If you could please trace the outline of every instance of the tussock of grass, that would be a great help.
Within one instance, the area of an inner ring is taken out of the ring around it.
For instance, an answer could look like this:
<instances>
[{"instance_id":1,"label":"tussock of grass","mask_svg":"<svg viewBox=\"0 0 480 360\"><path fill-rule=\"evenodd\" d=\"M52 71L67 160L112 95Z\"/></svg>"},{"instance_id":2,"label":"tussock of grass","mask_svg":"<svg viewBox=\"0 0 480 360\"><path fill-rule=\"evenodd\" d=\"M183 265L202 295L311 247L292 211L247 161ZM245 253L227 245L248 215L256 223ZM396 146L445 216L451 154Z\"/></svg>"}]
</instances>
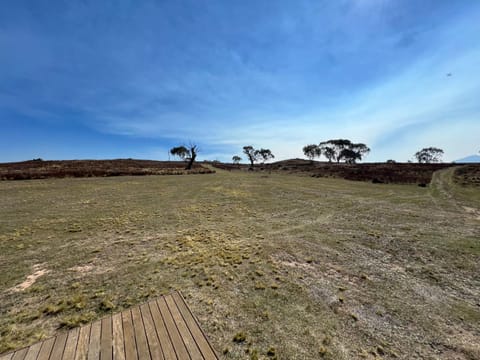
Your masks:
<instances>
[{"instance_id":1,"label":"tussock of grass","mask_svg":"<svg viewBox=\"0 0 480 360\"><path fill-rule=\"evenodd\" d=\"M42 313L46 314L47 315L55 315L59 313L64 311L66 308L66 304L62 302L58 304L49 304L45 305L42 309Z\"/></svg>"},{"instance_id":2,"label":"tussock of grass","mask_svg":"<svg viewBox=\"0 0 480 360\"><path fill-rule=\"evenodd\" d=\"M240 332L236 334L235 335L233 338L233 342L238 343L244 343L246 340L246 334L244 332Z\"/></svg>"},{"instance_id":3,"label":"tussock of grass","mask_svg":"<svg viewBox=\"0 0 480 360\"><path fill-rule=\"evenodd\" d=\"M109 312L116 308L115 304L109 299L104 299L100 302L99 309L104 312Z\"/></svg>"},{"instance_id":4,"label":"tussock of grass","mask_svg":"<svg viewBox=\"0 0 480 360\"><path fill-rule=\"evenodd\" d=\"M77 327L88 323L95 319L96 317L95 313L91 312L87 312L89 313L78 314L74 314L66 316L61 319L59 323L59 327L69 329Z\"/></svg>"}]
</instances>

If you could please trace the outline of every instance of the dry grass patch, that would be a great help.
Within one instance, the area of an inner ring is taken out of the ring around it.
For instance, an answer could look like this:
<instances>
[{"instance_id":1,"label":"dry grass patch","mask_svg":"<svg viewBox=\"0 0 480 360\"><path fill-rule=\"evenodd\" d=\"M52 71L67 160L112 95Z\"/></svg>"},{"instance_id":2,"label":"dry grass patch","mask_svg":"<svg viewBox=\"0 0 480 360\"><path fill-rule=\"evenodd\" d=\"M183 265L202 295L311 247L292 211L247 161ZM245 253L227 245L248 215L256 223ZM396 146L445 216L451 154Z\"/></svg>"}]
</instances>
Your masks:
<instances>
[{"instance_id":1,"label":"dry grass patch","mask_svg":"<svg viewBox=\"0 0 480 360\"><path fill-rule=\"evenodd\" d=\"M480 357L479 316L480 281L476 275L480 272L480 224L465 207L479 209L474 190L456 187L451 181L452 172L446 171L435 178L436 184L429 189L414 186L382 185L274 174L220 172L204 176L45 180L0 183L0 268L0 351L26 345L54 333L59 328L77 326L176 289L181 291L216 347L225 359L299 359L408 358L471 359ZM38 269L50 270L23 291L9 292ZM32 271L35 264L44 265Z\"/></svg>"}]
</instances>

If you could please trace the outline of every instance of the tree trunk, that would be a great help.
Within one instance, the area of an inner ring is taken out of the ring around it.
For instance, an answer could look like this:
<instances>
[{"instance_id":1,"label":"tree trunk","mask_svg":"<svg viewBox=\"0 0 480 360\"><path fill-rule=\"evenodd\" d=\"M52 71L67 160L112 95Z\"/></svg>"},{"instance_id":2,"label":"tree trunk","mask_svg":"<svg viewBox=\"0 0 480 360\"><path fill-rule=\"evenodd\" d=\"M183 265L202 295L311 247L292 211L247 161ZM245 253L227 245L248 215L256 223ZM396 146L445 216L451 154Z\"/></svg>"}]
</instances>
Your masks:
<instances>
[{"instance_id":1,"label":"tree trunk","mask_svg":"<svg viewBox=\"0 0 480 360\"><path fill-rule=\"evenodd\" d=\"M194 162L196 158L197 155L195 147L192 147L190 150L191 155L189 159L188 160L187 167L186 165L186 170L191 170Z\"/></svg>"}]
</instances>

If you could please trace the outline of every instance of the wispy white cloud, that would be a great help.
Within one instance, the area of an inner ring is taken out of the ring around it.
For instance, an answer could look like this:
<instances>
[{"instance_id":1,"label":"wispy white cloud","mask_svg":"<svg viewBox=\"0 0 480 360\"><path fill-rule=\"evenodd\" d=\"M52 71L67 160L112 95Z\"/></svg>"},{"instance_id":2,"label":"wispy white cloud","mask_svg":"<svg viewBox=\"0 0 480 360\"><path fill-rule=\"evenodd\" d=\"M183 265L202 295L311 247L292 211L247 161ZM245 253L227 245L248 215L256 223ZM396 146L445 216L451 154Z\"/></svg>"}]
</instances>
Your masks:
<instances>
[{"instance_id":1,"label":"wispy white cloud","mask_svg":"<svg viewBox=\"0 0 480 360\"><path fill-rule=\"evenodd\" d=\"M215 140L235 146L239 146L247 139L259 146L265 144L276 150L281 158L300 157L302 145L332 138L344 137L368 143L374 149L369 160L384 161L387 157L405 161L411 158L414 151L425 146L442 146L446 151L445 159L449 161L473 152L480 146L477 133L480 133L480 80L475 76L480 60L480 49L467 44L460 48L451 35L444 37L446 43L437 47L434 52L414 63L408 68L372 87L343 97L334 106L327 108L319 108L297 116L264 118L258 117L254 125L238 127L223 133ZM465 25L459 24L448 29L454 34L472 32L472 24Z\"/></svg>"}]
</instances>

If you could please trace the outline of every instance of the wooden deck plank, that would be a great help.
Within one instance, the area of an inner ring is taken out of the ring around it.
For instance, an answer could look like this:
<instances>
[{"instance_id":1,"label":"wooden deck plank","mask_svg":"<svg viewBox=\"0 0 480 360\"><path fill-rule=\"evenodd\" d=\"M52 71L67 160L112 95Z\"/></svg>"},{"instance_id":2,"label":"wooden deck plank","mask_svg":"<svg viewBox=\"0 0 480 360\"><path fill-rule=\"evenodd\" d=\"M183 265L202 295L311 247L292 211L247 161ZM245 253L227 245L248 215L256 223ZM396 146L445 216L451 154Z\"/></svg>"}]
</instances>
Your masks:
<instances>
[{"instance_id":1,"label":"wooden deck plank","mask_svg":"<svg viewBox=\"0 0 480 360\"><path fill-rule=\"evenodd\" d=\"M160 342L165 360L178 360L170 338L168 333L163 319L157 304L155 300L149 303L149 306L152 316L157 332Z\"/></svg>"},{"instance_id":2,"label":"wooden deck plank","mask_svg":"<svg viewBox=\"0 0 480 360\"><path fill-rule=\"evenodd\" d=\"M160 343L157 334L150 310L148 304L143 304L140 306L140 310L142 317L143 321L149 349L151 358L157 360L162 360L164 359Z\"/></svg>"},{"instance_id":3,"label":"wooden deck plank","mask_svg":"<svg viewBox=\"0 0 480 360\"><path fill-rule=\"evenodd\" d=\"M14 355L14 353L12 352L8 353L7 353L0 355L0 360L11 360Z\"/></svg>"},{"instance_id":4,"label":"wooden deck plank","mask_svg":"<svg viewBox=\"0 0 480 360\"><path fill-rule=\"evenodd\" d=\"M87 359L90 360L99 360L100 358L100 349L101 327L101 320L98 320L92 324L90 334L90 339L88 349Z\"/></svg>"},{"instance_id":5,"label":"wooden deck plank","mask_svg":"<svg viewBox=\"0 0 480 360\"><path fill-rule=\"evenodd\" d=\"M47 360L51 357L50 356L55 340L55 338L53 337L48 339L43 342L39 353L37 357L37 360Z\"/></svg>"},{"instance_id":6,"label":"wooden deck plank","mask_svg":"<svg viewBox=\"0 0 480 360\"><path fill-rule=\"evenodd\" d=\"M136 343L139 359L143 360L152 358L150 356L147 339L145 334L145 330L140 311L140 309L138 306L131 309Z\"/></svg>"},{"instance_id":7,"label":"wooden deck plank","mask_svg":"<svg viewBox=\"0 0 480 360\"><path fill-rule=\"evenodd\" d=\"M165 297L165 300L179 332L192 360L203 360L203 357L194 339L176 304L172 295L170 295Z\"/></svg>"},{"instance_id":8,"label":"wooden deck plank","mask_svg":"<svg viewBox=\"0 0 480 360\"><path fill-rule=\"evenodd\" d=\"M88 325L80 328L75 356L75 360L85 360L87 359L88 349L89 339L90 341L91 324Z\"/></svg>"},{"instance_id":9,"label":"wooden deck plank","mask_svg":"<svg viewBox=\"0 0 480 360\"><path fill-rule=\"evenodd\" d=\"M188 307L183 298L179 293L172 294L173 298L189 329L197 345L202 353L203 357L207 360L214 360L219 359L200 327L197 321Z\"/></svg>"},{"instance_id":10,"label":"wooden deck plank","mask_svg":"<svg viewBox=\"0 0 480 360\"><path fill-rule=\"evenodd\" d=\"M65 332L57 336L50 357L52 359L62 359L63 354L64 352L66 341L68 336L68 332Z\"/></svg>"},{"instance_id":11,"label":"wooden deck plank","mask_svg":"<svg viewBox=\"0 0 480 360\"><path fill-rule=\"evenodd\" d=\"M0 360L11 360L14 355L14 354L15 353L12 352L8 353L0 355Z\"/></svg>"},{"instance_id":12,"label":"wooden deck plank","mask_svg":"<svg viewBox=\"0 0 480 360\"><path fill-rule=\"evenodd\" d=\"M172 342L177 358L182 360L191 359L188 352L175 324L174 320L171 314L165 301L164 297L157 299L157 303L161 314L165 322L166 327L170 338Z\"/></svg>"},{"instance_id":13,"label":"wooden deck plank","mask_svg":"<svg viewBox=\"0 0 480 360\"><path fill-rule=\"evenodd\" d=\"M112 328L112 316L107 317L102 319L101 324L101 329L100 360L113 360L113 351Z\"/></svg>"},{"instance_id":14,"label":"wooden deck plank","mask_svg":"<svg viewBox=\"0 0 480 360\"><path fill-rule=\"evenodd\" d=\"M123 330L122 317L121 313L117 313L112 316L112 325L113 347L113 358L116 360L125 360L124 341Z\"/></svg>"},{"instance_id":15,"label":"wooden deck plank","mask_svg":"<svg viewBox=\"0 0 480 360\"><path fill-rule=\"evenodd\" d=\"M28 348L24 348L15 352L12 358L12 360L24 360L25 357L28 351Z\"/></svg>"},{"instance_id":16,"label":"wooden deck plank","mask_svg":"<svg viewBox=\"0 0 480 360\"><path fill-rule=\"evenodd\" d=\"M180 293L174 293L159 298L116 314L111 315L80 328L76 328L25 348L8 353L0 355L0 360L145 360L151 359L158 360L217 360L218 356L209 342L191 311Z\"/></svg>"},{"instance_id":17,"label":"wooden deck plank","mask_svg":"<svg viewBox=\"0 0 480 360\"><path fill-rule=\"evenodd\" d=\"M122 320L124 336L124 340L125 354L126 359L133 360L138 359L135 339L132 320L131 311L127 310L122 313Z\"/></svg>"},{"instance_id":18,"label":"wooden deck plank","mask_svg":"<svg viewBox=\"0 0 480 360\"><path fill-rule=\"evenodd\" d=\"M67 340L65 346L65 348L62 359L69 360L73 360L75 357L75 353L79 336L79 332L80 330L79 328L75 328L71 330L70 330L68 334Z\"/></svg>"},{"instance_id":19,"label":"wooden deck plank","mask_svg":"<svg viewBox=\"0 0 480 360\"><path fill-rule=\"evenodd\" d=\"M42 344L42 342L38 342L29 347L29 349L26 355L24 360L36 360L41 348Z\"/></svg>"}]
</instances>

